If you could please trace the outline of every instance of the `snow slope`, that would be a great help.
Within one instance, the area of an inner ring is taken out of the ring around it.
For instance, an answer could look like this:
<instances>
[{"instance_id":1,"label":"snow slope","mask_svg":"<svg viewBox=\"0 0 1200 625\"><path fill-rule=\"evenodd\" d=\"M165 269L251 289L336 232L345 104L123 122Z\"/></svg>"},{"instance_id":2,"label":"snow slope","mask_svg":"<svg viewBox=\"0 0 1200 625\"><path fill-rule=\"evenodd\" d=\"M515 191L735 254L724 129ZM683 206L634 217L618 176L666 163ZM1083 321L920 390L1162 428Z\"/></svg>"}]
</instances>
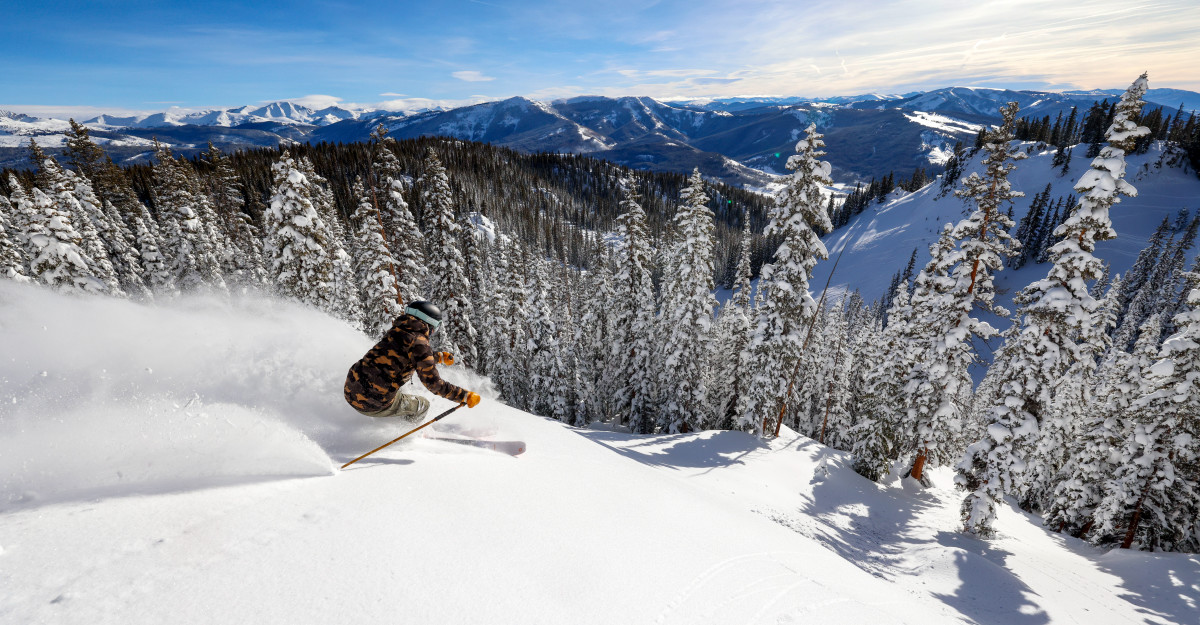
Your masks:
<instances>
[{"instance_id":1,"label":"snow slope","mask_svg":"<svg viewBox=\"0 0 1200 625\"><path fill-rule=\"evenodd\" d=\"M1103 552L1044 530L1015 510L1001 512L1001 538L990 545L956 533L958 495L945 487L949 476L934 474L939 487L919 493L902 484L873 485L849 471L847 457L790 432L768 443L735 431L647 437L606 429L580 430L504 407L477 375L451 367L446 376L485 395L482 406L460 411L429 429L527 441L529 450L519 458L423 438L403 441L341 472L336 466L406 430L403 423L359 417L339 397L343 372L372 342L332 319L295 305L261 300L226 303L192 298L149 306L114 300L72 298L4 281L0 291L0 589L2 623L739 623L1182 623L1194 616L1200 588L1200 566L1195 557Z\"/></svg>"},{"instance_id":2,"label":"snow slope","mask_svg":"<svg viewBox=\"0 0 1200 625\"><path fill-rule=\"evenodd\" d=\"M873 204L845 227L823 238L830 251L830 261L817 263L812 281L819 288L828 280L835 258L845 249L831 283L831 295L858 288L868 302L885 294L894 273L903 268L916 248L918 273L929 259L929 246L936 241L944 223L956 223L971 212L964 201L950 193L940 198L940 180L911 194L898 192L885 204ZM1113 273L1126 273L1164 217L1173 220L1180 209L1189 209L1194 217L1200 209L1200 179L1189 169L1156 166L1162 153L1157 145L1144 154L1127 156L1127 178L1138 190L1138 197L1124 198L1110 212L1117 239L1097 243L1095 255L1110 264ZM1038 152L1036 144L1025 143L1030 157L1019 161L1009 177L1013 189L1026 194L1013 202L1015 223L1027 213L1033 198L1051 183L1051 202L1074 193L1073 187L1093 160L1085 157L1087 145L1074 147L1068 172L1064 177L1052 167L1053 147ZM997 273L996 284L1006 306L1020 289L1031 282L1044 277L1049 265L1030 262L1017 271L1007 268ZM981 171L982 151L965 166L962 177Z\"/></svg>"}]
</instances>

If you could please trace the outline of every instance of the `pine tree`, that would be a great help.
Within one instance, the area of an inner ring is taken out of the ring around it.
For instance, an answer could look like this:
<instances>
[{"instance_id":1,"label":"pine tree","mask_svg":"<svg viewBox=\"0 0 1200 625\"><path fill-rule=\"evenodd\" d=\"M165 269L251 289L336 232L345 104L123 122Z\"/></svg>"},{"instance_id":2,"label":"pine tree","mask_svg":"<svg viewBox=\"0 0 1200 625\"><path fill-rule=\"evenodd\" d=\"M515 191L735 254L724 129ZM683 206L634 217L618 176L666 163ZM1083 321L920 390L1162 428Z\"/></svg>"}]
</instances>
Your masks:
<instances>
[{"instance_id":1,"label":"pine tree","mask_svg":"<svg viewBox=\"0 0 1200 625\"><path fill-rule=\"evenodd\" d=\"M995 291L993 273L1002 269L1004 259L1015 254L1020 247L1007 232L1014 224L1001 209L1013 199L1025 195L1012 190L1007 176L1015 168L1008 161L1023 158L1023 153L1012 154L1011 144L1017 108L1015 101L1001 108L1003 123L984 137L984 177L972 172L956 195L975 202L976 210L952 229L948 225L938 243L931 247L932 260L920 276L913 298L913 319L926 343L907 378L904 390L907 411L905 444L912 445L915 455L910 475L921 482L926 462L932 460L935 467L959 453L955 446L965 414L958 398L972 388L968 368L976 359L971 343L972 336L986 340L997 332L989 325L972 316L975 308L992 311Z\"/></svg>"},{"instance_id":2,"label":"pine tree","mask_svg":"<svg viewBox=\"0 0 1200 625\"><path fill-rule=\"evenodd\" d=\"M1092 254L1096 242L1116 237L1107 213L1119 201L1118 194L1133 195L1137 191L1124 180L1124 150L1139 133L1129 127L1129 120L1135 116L1146 87L1144 75L1122 97L1121 106L1109 130L1110 146L1105 148L1074 188L1083 195L1068 218L1054 233L1061 239L1052 249L1054 264L1046 278L1028 286L1013 300L1021 307L1022 323L1020 330L1006 340L1005 345L993 366L1001 366L998 403L988 411L987 437L971 446L958 466L958 483L970 491L963 504L963 517L966 531L982 536L991 535L996 505L1004 495L1027 489L1023 473L1028 463L1038 464L1039 458L1031 457L1044 419L1049 419L1055 386L1072 364L1091 354L1078 343L1098 340L1097 302L1088 291L1087 281L1098 279L1103 265Z\"/></svg>"},{"instance_id":3,"label":"pine tree","mask_svg":"<svg viewBox=\"0 0 1200 625\"><path fill-rule=\"evenodd\" d=\"M961 427L961 421L954 405L960 387L964 384L969 354L963 344L973 333L991 330L970 317L970 300L961 296L966 291L950 273L959 261L952 225L946 224L938 240L930 248L931 259L917 277L911 302L916 357L911 361L912 368L905 373L902 395L905 415L901 423L900 441L903 453L912 455L913 460L908 474L925 484L924 471L927 462L936 467L947 461L954 452L950 442L956 440ZM962 334L955 336L950 335L961 324L965 325Z\"/></svg>"},{"instance_id":4,"label":"pine tree","mask_svg":"<svg viewBox=\"0 0 1200 625\"><path fill-rule=\"evenodd\" d=\"M1046 516L1046 524L1057 531L1067 531L1076 536L1085 534L1093 524L1094 514L1104 492L1104 483L1121 467L1114 459L1133 427L1128 417L1133 403L1142 394L1141 373L1150 363L1158 348L1159 323L1155 316L1146 325L1133 355L1119 349L1111 351L1097 373L1099 389L1087 410L1076 416L1079 425L1076 431L1057 441L1063 448L1062 467L1058 474ZM1073 383L1058 395L1073 396L1086 390Z\"/></svg>"},{"instance_id":5,"label":"pine tree","mask_svg":"<svg viewBox=\"0 0 1200 625\"><path fill-rule=\"evenodd\" d=\"M17 241L11 224L8 217L13 211L10 201L4 195L0 193L0 277L18 282L29 282L27 263L24 251Z\"/></svg>"},{"instance_id":6,"label":"pine tree","mask_svg":"<svg viewBox=\"0 0 1200 625\"><path fill-rule=\"evenodd\" d=\"M134 221L134 235L136 242L136 247L147 285L151 292L159 296L171 296L177 292L173 276L169 269L167 261L160 250L158 238L142 216L135 216Z\"/></svg>"},{"instance_id":7,"label":"pine tree","mask_svg":"<svg viewBox=\"0 0 1200 625\"><path fill-rule=\"evenodd\" d=\"M1148 392L1133 404L1135 424L1132 437L1125 441L1124 461L1117 470L1097 511L1097 535L1122 535L1121 548L1130 548L1135 541L1147 549L1185 550L1194 551L1200 546L1200 537L1196 532L1196 516L1200 498L1200 477L1195 464L1200 456L1200 394L1197 382L1200 378L1200 274L1188 273L1188 309L1176 317L1175 325L1180 329L1163 344L1161 359L1145 371Z\"/></svg>"},{"instance_id":8,"label":"pine tree","mask_svg":"<svg viewBox=\"0 0 1200 625\"><path fill-rule=\"evenodd\" d=\"M717 323L716 339L713 343L713 351L710 357L712 377L710 388L715 400L716 418L713 426L720 429L739 429L747 432L757 426L745 417L744 407L751 371L749 348L752 337L750 300L751 286L751 247L752 239L748 210L743 217L743 231L741 239L741 249L735 273L733 289L730 299L721 310Z\"/></svg>"},{"instance_id":9,"label":"pine tree","mask_svg":"<svg viewBox=\"0 0 1200 625\"><path fill-rule=\"evenodd\" d=\"M563 384L566 367L562 359L558 325L553 313L545 261L534 261L532 269L533 278L528 311L529 316L525 321L529 329L528 353L529 359L528 372L531 390L531 412L570 423L568 397L573 394L573 389L569 389Z\"/></svg>"},{"instance_id":10,"label":"pine tree","mask_svg":"<svg viewBox=\"0 0 1200 625\"><path fill-rule=\"evenodd\" d=\"M818 160L823 154L823 137L814 124L806 129L807 136L796 144L797 153L789 158L786 166L793 172L769 213L770 221L763 235L780 237L781 242L775 253L772 265L764 267L760 279L760 290L764 284L767 296L757 314L757 327L751 350L758 370L752 383L748 415L757 424L762 423L762 433L775 430L780 399L786 396L789 379L802 355L807 327L817 314L817 304L808 291L811 272L817 261L828 257L827 250L818 237L832 228L820 194L821 185L831 185L829 163Z\"/></svg>"},{"instance_id":11,"label":"pine tree","mask_svg":"<svg viewBox=\"0 0 1200 625\"><path fill-rule=\"evenodd\" d=\"M460 213L460 242L465 262L465 273L470 287L467 300L470 317L474 320L482 320L487 318L480 309L486 278L484 263L486 237L477 226L482 217L479 213L472 211ZM482 338L477 331L471 351L475 354L474 370L487 375L488 367L482 347Z\"/></svg>"},{"instance_id":12,"label":"pine tree","mask_svg":"<svg viewBox=\"0 0 1200 625\"><path fill-rule=\"evenodd\" d=\"M615 259L617 267L614 278L615 298L613 308L613 348L624 383L614 396L616 412L636 434L652 433L657 420L657 389L655 385L655 302L652 280L653 262L646 217L632 179L627 178L622 181L623 198L621 203L622 211L617 220L616 235L621 244Z\"/></svg>"},{"instance_id":13,"label":"pine tree","mask_svg":"<svg viewBox=\"0 0 1200 625\"><path fill-rule=\"evenodd\" d=\"M162 228L160 242L165 251L176 287L185 292L208 290L217 293L227 293L227 288L220 274L219 259L208 236L208 230L198 211L201 207L194 193L198 185L194 179L195 173L188 163L176 160L166 145L158 145L156 153L157 163L154 167L155 186L154 195Z\"/></svg>"},{"instance_id":14,"label":"pine tree","mask_svg":"<svg viewBox=\"0 0 1200 625\"><path fill-rule=\"evenodd\" d=\"M114 269L98 227L104 220L99 203L88 183L73 173L61 167L55 159L47 156L41 160L37 178L45 186L41 189L56 202L58 212L68 217L79 238L79 246L83 260L92 275L101 281L107 294L123 297Z\"/></svg>"},{"instance_id":15,"label":"pine tree","mask_svg":"<svg viewBox=\"0 0 1200 625\"><path fill-rule=\"evenodd\" d=\"M889 323L874 346L869 345L863 361L868 368L865 378L864 396L860 404L859 420L849 433L853 441L854 471L873 481L880 481L890 470L891 462L899 456L899 428L904 417L902 387L905 374L912 369L912 328L910 321L912 314L906 281L896 285L887 316Z\"/></svg>"},{"instance_id":16,"label":"pine tree","mask_svg":"<svg viewBox=\"0 0 1200 625\"><path fill-rule=\"evenodd\" d=\"M581 409L575 425L582 427L594 421L607 421L615 416L612 399L618 388L618 367L613 350L612 330L613 318L610 308L616 299L610 258L606 254L597 260L586 278L585 301L582 313L575 328L575 342L579 363L579 375L581 382Z\"/></svg>"},{"instance_id":17,"label":"pine tree","mask_svg":"<svg viewBox=\"0 0 1200 625\"><path fill-rule=\"evenodd\" d=\"M496 274L499 294L493 306L496 314L485 327L485 331L494 332L490 345L492 350L489 360L492 364L492 378L508 404L518 408L527 408L531 399L527 376L524 372L528 362L528 349L529 331L525 322L528 316L528 291L525 278L528 258L516 242L506 243L502 241L496 252Z\"/></svg>"},{"instance_id":18,"label":"pine tree","mask_svg":"<svg viewBox=\"0 0 1200 625\"><path fill-rule=\"evenodd\" d=\"M814 434L818 441L835 449L850 450L853 445L850 432L853 417L850 411L851 396L850 387L852 379L850 374L856 367L851 350L848 321L840 306L829 306L825 312L824 330L822 334L823 346L817 359L818 369L825 373L815 386L818 392L816 407L820 414L814 414Z\"/></svg>"},{"instance_id":19,"label":"pine tree","mask_svg":"<svg viewBox=\"0 0 1200 625\"><path fill-rule=\"evenodd\" d=\"M107 285L94 275L85 260L80 245L82 239L74 227L69 216L59 211L57 202L38 188L33 188L30 218L26 222L24 237L30 247L30 272L37 280L62 292L98 294L107 292Z\"/></svg>"},{"instance_id":20,"label":"pine tree","mask_svg":"<svg viewBox=\"0 0 1200 625\"><path fill-rule=\"evenodd\" d=\"M456 218L453 198L447 174L435 151L431 147L426 156L423 173L419 184L423 190L423 203L425 210L425 237L428 247L428 264L431 300L442 309L443 323L435 339L442 348L455 354L457 360L472 367L478 358L475 352L476 332L471 315L470 286L466 273L465 260L458 244L459 225Z\"/></svg>"},{"instance_id":21,"label":"pine tree","mask_svg":"<svg viewBox=\"0 0 1200 625\"><path fill-rule=\"evenodd\" d=\"M80 175L91 181L95 181L104 170L107 158L103 150L90 137L90 129L71 118L68 122L71 129L64 133L65 143L64 154L75 167ZM110 199L101 194L102 200Z\"/></svg>"},{"instance_id":22,"label":"pine tree","mask_svg":"<svg viewBox=\"0 0 1200 625\"><path fill-rule=\"evenodd\" d=\"M675 216L676 242L669 254L671 270L664 277L664 300L662 308L665 354L662 362L664 399L661 423L665 432L674 433L696 431L711 421L713 412L709 402L705 373L708 367L707 341L716 304L713 275L713 213L707 206L708 198L704 191L704 183L697 168L681 193L682 204Z\"/></svg>"},{"instance_id":23,"label":"pine tree","mask_svg":"<svg viewBox=\"0 0 1200 625\"><path fill-rule=\"evenodd\" d=\"M373 144L373 166L374 176L373 197L383 222L385 239L397 263L397 282L401 300L407 302L422 299L426 285L425 241L404 197L405 189L404 178L399 161L393 152L394 140L384 139Z\"/></svg>"},{"instance_id":24,"label":"pine tree","mask_svg":"<svg viewBox=\"0 0 1200 625\"><path fill-rule=\"evenodd\" d=\"M264 287L267 275L262 256L262 236L245 211L246 205L240 181L230 158L222 153L210 140L207 152L202 154L211 167L211 173L208 177L208 192L212 200L215 216L214 223L218 223L227 241L222 259L222 271L229 287L243 293Z\"/></svg>"},{"instance_id":25,"label":"pine tree","mask_svg":"<svg viewBox=\"0 0 1200 625\"><path fill-rule=\"evenodd\" d=\"M104 219L101 223L103 228L100 234L108 251L121 290L129 296L139 299L148 299L153 297L149 286L146 281L135 236L126 226L114 205L106 200L104 204Z\"/></svg>"},{"instance_id":26,"label":"pine tree","mask_svg":"<svg viewBox=\"0 0 1200 625\"><path fill-rule=\"evenodd\" d=\"M278 161L272 166L274 187L270 205L264 216L265 243L264 250L272 282L280 295L293 298L324 311L332 311L335 304L333 264L329 254L328 232L313 202L313 189L297 162L285 150Z\"/></svg>"},{"instance_id":27,"label":"pine tree","mask_svg":"<svg viewBox=\"0 0 1200 625\"><path fill-rule=\"evenodd\" d=\"M323 236L327 246L327 254L331 262L333 282L333 308L328 311L357 329L365 329L361 294L355 277L354 260L346 249L349 239L328 181L317 173L313 164L309 158L303 157L296 161L301 171L310 184L313 205L320 218L317 226L325 228Z\"/></svg>"},{"instance_id":28,"label":"pine tree","mask_svg":"<svg viewBox=\"0 0 1200 625\"><path fill-rule=\"evenodd\" d=\"M356 243L353 247L355 275L364 301L364 329L369 335L378 336L386 332L404 309L399 300L395 275L396 260L391 256L383 237L380 216L360 177L353 185L353 195L359 200L353 219L356 225Z\"/></svg>"}]
</instances>

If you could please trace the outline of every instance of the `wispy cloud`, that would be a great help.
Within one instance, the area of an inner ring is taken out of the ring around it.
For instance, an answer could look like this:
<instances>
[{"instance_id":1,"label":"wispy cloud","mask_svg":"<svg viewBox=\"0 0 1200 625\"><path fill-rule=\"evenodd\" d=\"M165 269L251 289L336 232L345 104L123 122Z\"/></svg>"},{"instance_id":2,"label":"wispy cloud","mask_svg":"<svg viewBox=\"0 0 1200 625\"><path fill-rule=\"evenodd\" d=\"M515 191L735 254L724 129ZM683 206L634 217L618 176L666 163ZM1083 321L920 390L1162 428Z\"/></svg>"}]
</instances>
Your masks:
<instances>
[{"instance_id":1,"label":"wispy cloud","mask_svg":"<svg viewBox=\"0 0 1200 625\"><path fill-rule=\"evenodd\" d=\"M451 73L453 77L466 82L485 82L494 80L494 78L483 74L482 72L474 70L464 70Z\"/></svg>"},{"instance_id":2,"label":"wispy cloud","mask_svg":"<svg viewBox=\"0 0 1200 625\"><path fill-rule=\"evenodd\" d=\"M462 101L486 89L493 96L552 94L560 97L585 94L696 98L756 94L823 96L906 91L956 85L1068 88L1122 87L1148 69L1152 86L1200 89L1195 60L1200 57L1200 4L1193 0L981 0L963 5L960 0L807 0L800 11L795 0L612 0L602 4L531 0L519 3L479 0L453 15L436 6L414 5L402 15L376 6L368 23L340 8L301 2L302 10L275 10L246 5L216 19L168 6L153 15L128 9L92 8L66 17L32 7L20 21L22 37L0 37L0 53L15 69L0 76L0 93L24 93L23 101L72 102L86 93L90 103L106 101L129 108L174 101L193 107L219 99L232 106L260 100L318 98L323 104L382 99L416 103ZM280 98L312 93L332 95Z\"/></svg>"}]
</instances>

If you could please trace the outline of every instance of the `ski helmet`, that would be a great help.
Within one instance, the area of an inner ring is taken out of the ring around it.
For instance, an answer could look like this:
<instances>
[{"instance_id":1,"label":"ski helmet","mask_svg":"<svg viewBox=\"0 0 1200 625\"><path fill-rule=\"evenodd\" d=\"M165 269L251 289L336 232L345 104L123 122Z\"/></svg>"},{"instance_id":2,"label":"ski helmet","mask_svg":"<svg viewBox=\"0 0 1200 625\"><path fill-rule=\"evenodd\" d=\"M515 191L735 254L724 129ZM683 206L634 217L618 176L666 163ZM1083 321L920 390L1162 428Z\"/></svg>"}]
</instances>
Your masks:
<instances>
[{"instance_id":1,"label":"ski helmet","mask_svg":"<svg viewBox=\"0 0 1200 625\"><path fill-rule=\"evenodd\" d=\"M441 323L442 319L442 315L440 309L429 301L416 301L410 303L405 309L405 314L413 316L429 325L432 332L436 330Z\"/></svg>"}]
</instances>

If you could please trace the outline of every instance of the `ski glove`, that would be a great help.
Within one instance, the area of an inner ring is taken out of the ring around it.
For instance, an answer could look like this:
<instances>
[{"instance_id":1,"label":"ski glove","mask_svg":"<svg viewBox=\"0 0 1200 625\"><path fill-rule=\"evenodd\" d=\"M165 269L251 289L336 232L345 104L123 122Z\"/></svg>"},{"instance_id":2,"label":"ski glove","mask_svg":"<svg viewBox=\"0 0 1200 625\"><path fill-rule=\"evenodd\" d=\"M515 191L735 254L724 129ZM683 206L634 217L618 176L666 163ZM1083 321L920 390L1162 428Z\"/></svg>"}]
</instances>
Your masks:
<instances>
[{"instance_id":1,"label":"ski glove","mask_svg":"<svg viewBox=\"0 0 1200 625\"><path fill-rule=\"evenodd\" d=\"M481 398L477 393L473 392L468 392L465 402L469 408L474 408L480 402Z\"/></svg>"},{"instance_id":2,"label":"ski glove","mask_svg":"<svg viewBox=\"0 0 1200 625\"><path fill-rule=\"evenodd\" d=\"M438 363L446 366L453 365L455 361L453 355L449 352L444 351L436 353L436 359Z\"/></svg>"}]
</instances>

